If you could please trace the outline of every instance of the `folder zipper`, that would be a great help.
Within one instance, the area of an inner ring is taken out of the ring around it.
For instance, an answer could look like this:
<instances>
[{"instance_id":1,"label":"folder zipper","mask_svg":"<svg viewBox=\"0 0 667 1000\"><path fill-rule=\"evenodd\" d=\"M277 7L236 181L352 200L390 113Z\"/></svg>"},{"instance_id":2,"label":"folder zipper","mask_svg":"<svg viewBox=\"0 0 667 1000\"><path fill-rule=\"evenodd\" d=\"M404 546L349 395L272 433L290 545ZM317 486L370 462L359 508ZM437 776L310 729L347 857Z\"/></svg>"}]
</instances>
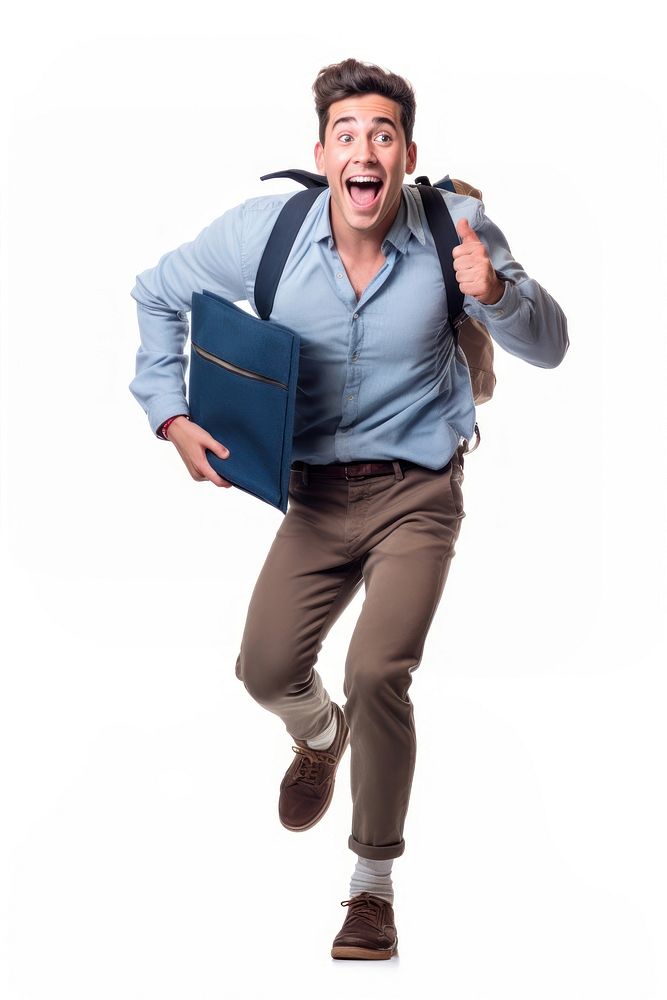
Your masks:
<instances>
[{"instance_id":1,"label":"folder zipper","mask_svg":"<svg viewBox=\"0 0 667 1000\"><path fill-rule=\"evenodd\" d=\"M193 343L192 346L199 355L208 360L219 365L224 368L235 373L267 383L275 385L283 389L288 389L287 385L277 380L235 365L232 363L222 359Z\"/></svg>"}]
</instances>

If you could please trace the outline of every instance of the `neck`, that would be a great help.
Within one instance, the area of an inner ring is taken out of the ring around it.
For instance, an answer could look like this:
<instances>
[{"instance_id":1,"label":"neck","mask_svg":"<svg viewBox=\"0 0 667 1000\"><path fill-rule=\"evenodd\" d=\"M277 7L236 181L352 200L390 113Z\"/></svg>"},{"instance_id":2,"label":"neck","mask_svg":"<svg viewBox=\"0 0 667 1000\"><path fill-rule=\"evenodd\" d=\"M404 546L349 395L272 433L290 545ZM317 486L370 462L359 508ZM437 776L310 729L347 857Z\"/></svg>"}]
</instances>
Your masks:
<instances>
[{"instance_id":1,"label":"neck","mask_svg":"<svg viewBox=\"0 0 667 1000\"><path fill-rule=\"evenodd\" d=\"M329 203L331 231L334 241L339 253L358 260L373 261L381 255L381 246L397 215L400 207L402 193L399 194L394 207L378 228L368 231L359 231L349 226L339 212L333 198Z\"/></svg>"}]
</instances>

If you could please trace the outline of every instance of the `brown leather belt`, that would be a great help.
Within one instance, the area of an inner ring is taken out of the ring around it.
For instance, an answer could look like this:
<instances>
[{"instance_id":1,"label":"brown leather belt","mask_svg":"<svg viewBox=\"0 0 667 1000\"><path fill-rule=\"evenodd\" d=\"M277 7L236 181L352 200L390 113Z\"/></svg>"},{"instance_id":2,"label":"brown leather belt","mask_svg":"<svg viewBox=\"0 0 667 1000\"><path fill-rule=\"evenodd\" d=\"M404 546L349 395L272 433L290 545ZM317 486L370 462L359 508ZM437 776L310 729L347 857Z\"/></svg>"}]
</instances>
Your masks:
<instances>
[{"instance_id":1,"label":"brown leather belt","mask_svg":"<svg viewBox=\"0 0 667 1000\"><path fill-rule=\"evenodd\" d=\"M347 463L336 462L322 465L308 463L301 461L293 461L291 468L298 471L306 469L308 475L320 476L349 479L387 474L395 474L395 464L399 465L402 470L417 467L418 463L405 460L387 461L359 461Z\"/></svg>"}]
</instances>

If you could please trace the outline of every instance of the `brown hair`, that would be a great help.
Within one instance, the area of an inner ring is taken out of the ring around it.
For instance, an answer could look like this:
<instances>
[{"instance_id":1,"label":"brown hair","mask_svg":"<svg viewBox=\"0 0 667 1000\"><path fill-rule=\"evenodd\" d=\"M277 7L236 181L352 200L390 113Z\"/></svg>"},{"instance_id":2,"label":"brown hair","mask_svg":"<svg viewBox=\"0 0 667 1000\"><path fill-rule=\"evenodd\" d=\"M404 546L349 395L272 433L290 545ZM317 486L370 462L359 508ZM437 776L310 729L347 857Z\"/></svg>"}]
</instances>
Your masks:
<instances>
[{"instance_id":1,"label":"brown hair","mask_svg":"<svg viewBox=\"0 0 667 1000\"><path fill-rule=\"evenodd\" d=\"M352 57L341 62L323 67L319 72L312 89L315 97L315 106L319 121L319 141L324 146L325 132L329 117L329 108L332 103L356 94L375 93L398 102L401 109L401 122L405 136L407 147L412 141L416 109L415 94L409 81L374 64L360 62Z\"/></svg>"}]
</instances>

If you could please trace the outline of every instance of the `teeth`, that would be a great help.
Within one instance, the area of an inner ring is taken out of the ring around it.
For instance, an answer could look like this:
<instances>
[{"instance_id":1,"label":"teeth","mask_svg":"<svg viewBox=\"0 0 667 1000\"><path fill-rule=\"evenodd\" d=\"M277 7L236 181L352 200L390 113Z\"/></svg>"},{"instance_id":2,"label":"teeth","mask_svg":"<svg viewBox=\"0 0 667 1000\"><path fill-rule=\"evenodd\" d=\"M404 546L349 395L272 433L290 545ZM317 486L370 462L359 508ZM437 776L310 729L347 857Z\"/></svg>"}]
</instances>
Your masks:
<instances>
[{"instance_id":1,"label":"teeth","mask_svg":"<svg viewBox=\"0 0 667 1000\"><path fill-rule=\"evenodd\" d=\"M348 179L348 182L380 182L379 178L373 175L359 175Z\"/></svg>"}]
</instances>

